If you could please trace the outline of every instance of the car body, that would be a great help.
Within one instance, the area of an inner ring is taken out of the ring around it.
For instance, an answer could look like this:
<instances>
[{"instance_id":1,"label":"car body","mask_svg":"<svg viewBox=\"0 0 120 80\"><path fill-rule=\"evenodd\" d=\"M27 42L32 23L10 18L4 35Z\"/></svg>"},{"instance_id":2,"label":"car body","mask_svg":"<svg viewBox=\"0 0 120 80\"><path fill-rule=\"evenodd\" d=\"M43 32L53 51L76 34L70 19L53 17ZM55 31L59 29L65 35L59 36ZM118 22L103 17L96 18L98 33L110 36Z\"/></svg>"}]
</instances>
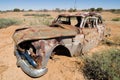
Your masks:
<instances>
[{"instance_id":1,"label":"car body","mask_svg":"<svg viewBox=\"0 0 120 80\"><path fill-rule=\"evenodd\" d=\"M98 45L98 44L104 37L105 27L103 24L102 18L99 14L95 13L79 13L77 14L61 14L54 20L50 26L46 27L41 27L43 28L37 27L30 27L18 29L15 32L13 36L13 39L15 43L15 54L17 58L17 65L21 67L23 71L32 77L38 77L44 75L47 71L46 65L52 54L52 57L54 54L70 56L79 56L83 55L91 49Z\"/></svg>"}]
</instances>

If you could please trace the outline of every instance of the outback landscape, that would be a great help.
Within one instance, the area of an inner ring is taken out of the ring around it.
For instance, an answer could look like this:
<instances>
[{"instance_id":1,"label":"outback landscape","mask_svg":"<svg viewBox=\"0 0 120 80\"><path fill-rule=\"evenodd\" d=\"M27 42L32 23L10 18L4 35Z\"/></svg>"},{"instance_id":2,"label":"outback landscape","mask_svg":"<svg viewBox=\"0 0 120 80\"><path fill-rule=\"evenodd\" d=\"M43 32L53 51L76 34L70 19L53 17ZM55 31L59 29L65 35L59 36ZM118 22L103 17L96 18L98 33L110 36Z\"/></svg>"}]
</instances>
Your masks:
<instances>
[{"instance_id":1,"label":"outback landscape","mask_svg":"<svg viewBox=\"0 0 120 80\"><path fill-rule=\"evenodd\" d=\"M42 77L36 78L32 78L25 74L21 69L22 68L17 67L16 64L17 59L16 58L14 55L14 42L12 38L12 36L16 29L19 28L31 26L36 27L34 26L46 25L50 25L54 19L55 18L56 18L58 14L63 14L61 13L68 14L73 14L78 13L78 12L54 12L50 11L46 12L30 11L28 12L8 12L0 13L0 22L4 19L8 20L8 19L13 21L15 24L7 26L0 24L0 65L0 80L86 80L86 76L88 77L88 75L86 75L85 74L87 70L84 70L84 69L86 65L85 60L86 60L86 56L92 57L95 53L100 54L100 53L104 56L104 55L107 56L106 54L110 53L113 55L116 51L116 56L114 56L116 60L116 62L114 62L113 67L117 67L116 70L114 70L112 75L114 74L114 79L112 79L113 77L113 76L109 77L109 79L110 80L119 80L120 78L120 55L120 14L118 13L113 13L108 11L104 11L100 13L103 18L104 24L106 27L110 32L110 37L106 38L101 42L100 42L98 46L94 48L84 55L79 57L71 57L56 55L53 57L55 58L54 60L50 59L47 65L48 70L47 74L43 75ZM93 80L102 80L100 79L90 79ZM106 60L105 56L104 58L103 56L104 60ZM114 71L118 71L115 74ZM104 80L108 80L108 79L102 79ZM106 75L103 77L106 78ZM79 13L82 12L80 10ZM104 54L102 54L103 51ZM6 27L1 27L4 26ZM91 68L93 69L92 66ZM107 75L109 74L108 72ZM101 60L102 62L102 59Z\"/></svg>"}]
</instances>

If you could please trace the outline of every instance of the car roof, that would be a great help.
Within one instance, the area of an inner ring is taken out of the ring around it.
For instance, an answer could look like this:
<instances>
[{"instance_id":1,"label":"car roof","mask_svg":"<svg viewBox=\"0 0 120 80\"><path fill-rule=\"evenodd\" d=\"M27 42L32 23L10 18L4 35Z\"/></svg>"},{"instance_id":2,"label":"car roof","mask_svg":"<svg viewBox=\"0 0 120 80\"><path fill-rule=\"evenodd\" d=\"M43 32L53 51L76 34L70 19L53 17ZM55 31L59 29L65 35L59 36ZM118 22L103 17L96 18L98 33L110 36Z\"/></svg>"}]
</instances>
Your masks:
<instances>
[{"instance_id":1,"label":"car roof","mask_svg":"<svg viewBox=\"0 0 120 80\"><path fill-rule=\"evenodd\" d=\"M82 17L95 16L100 16L100 14L93 12L86 12L84 13L71 14L60 14L59 17Z\"/></svg>"}]
</instances>

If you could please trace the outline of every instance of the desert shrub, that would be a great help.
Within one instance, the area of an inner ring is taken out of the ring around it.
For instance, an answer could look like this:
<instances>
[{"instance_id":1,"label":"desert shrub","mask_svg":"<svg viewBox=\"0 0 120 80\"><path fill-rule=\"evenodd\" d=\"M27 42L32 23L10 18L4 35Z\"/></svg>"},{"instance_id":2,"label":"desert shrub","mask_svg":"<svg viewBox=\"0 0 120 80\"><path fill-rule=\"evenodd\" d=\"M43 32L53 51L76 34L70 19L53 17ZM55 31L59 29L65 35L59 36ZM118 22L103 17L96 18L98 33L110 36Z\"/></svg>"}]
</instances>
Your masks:
<instances>
[{"instance_id":1,"label":"desert shrub","mask_svg":"<svg viewBox=\"0 0 120 80\"><path fill-rule=\"evenodd\" d=\"M120 20L119 16L118 18L113 18L112 21L120 21Z\"/></svg>"},{"instance_id":2,"label":"desert shrub","mask_svg":"<svg viewBox=\"0 0 120 80\"><path fill-rule=\"evenodd\" d=\"M117 9L111 9L108 11L113 12L117 11L115 10Z\"/></svg>"},{"instance_id":3,"label":"desert shrub","mask_svg":"<svg viewBox=\"0 0 120 80\"><path fill-rule=\"evenodd\" d=\"M14 12L18 12L22 11L18 8L13 9Z\"/></svg>"},{"instance_id":4,"label":"desert shrub","mask_svg":"<svg viewBox=\"0 0 120 80\"><path fill-rule=\"evenodd\" d=\"M112 12L115 14L120 14L120 10L118 11Z\"/></svg>"},{"instance_id":5,"label":"desert shrub","mask_svg":"<svg viewBox=\"0 0 120 80\"><path fill-rule=\"evenodd\" d=\"M43 17L47 17L51 15L49 14L24 14L24 16L32 16Z\"/></svg>"},{"instance_id":6,"label":"desert shrub","mask_svg":"<svg viewBox=\"0 0 120 80\"><path fill-rule=\"evenodd\" d=\"M56 12L61 12L60 8L56 8L55 11Z\"/></svg>"},{"instance_id":7,"label":"desert shrub","mask_svg":"<svg viewBox=\"0 0 120 80\"><path fill-rule=\"evenodd\" d=\"M4 28L12 25L20 24L20 22L19 21L14 19L10 19L0 18L0 28Z\"/></svg>"},{"instance_id":8,"label":"desert shrub","mask_svg":"<svg viewBox=\"0 0 120 80\"><path fill-rule=\"evenodd\" d=\"M112 13L119 14L120 14L120 9L110 9L109 11Z\"/></svg>"},{"instance_id":9,"label":"desert shrub","mask_svg":"<svg viewBox=\"0 0 120 80\"><path fill-rule=\"evenodd\" d=\"M27 10L30 11L34 11L31 9Z\"/></svg>"},{"instance_id":10,"label":"desert shrub","mask_svg":"<svg viewBox=\"0 0 120 80\"><path fill-rule=\"evenodd\" d=\"M109 50L103 51L99 53L92 55L94 56L90 58L90 57L85 58L84 61L85 59L85 64L83 68L83 71L88 80L120 80L120 49L112 48Z\"/></svg>"},{"instance_id":11,"label":"desert shrub","mask_svg":"<svg viewBox=\"0 0 120 80\"><path fill-rule=\"evenodd\" d=\"M91 11L95 11L95 8L90 8L89 10Z\"/></svg>"},{"instance_id":12,"label":"desert shrub","mask_svg":"<svg viewBox=\"0 0 120 80\"><path fill-rule=\"evenodd\" d=\"M82 9L82 11L88 12L90 10L86 9Z\"/></svg>"},{"instance_id":13,"label":"desert shrub","mask_svg":"<svg viewBox=\"0 0 120 80\"><path fill-rule=\"evenodd\" d=\"M2 11L0 12L1 14L8 13L6 11Z\"/></svg>"},{"instance_id":14,"label":"desert shrub","mask_svg":"<svg viewBox=\"0 0 120 80\"><path fill-rule=\"evenodd\" d=\"M98 12L104 11L103 10L103 8L100 8L100 7L95 10Z\"/></svg>"},{"instance_id":15,"label":"desert shrub","mask_svg":"<svg viewBox=\"0 0 120 80\"><path fill-rule=\"evenodd\" d=\"M67 11L70 12L76 12L78 10L76 9L71 8Z\"/></svg>"}]
</instances>

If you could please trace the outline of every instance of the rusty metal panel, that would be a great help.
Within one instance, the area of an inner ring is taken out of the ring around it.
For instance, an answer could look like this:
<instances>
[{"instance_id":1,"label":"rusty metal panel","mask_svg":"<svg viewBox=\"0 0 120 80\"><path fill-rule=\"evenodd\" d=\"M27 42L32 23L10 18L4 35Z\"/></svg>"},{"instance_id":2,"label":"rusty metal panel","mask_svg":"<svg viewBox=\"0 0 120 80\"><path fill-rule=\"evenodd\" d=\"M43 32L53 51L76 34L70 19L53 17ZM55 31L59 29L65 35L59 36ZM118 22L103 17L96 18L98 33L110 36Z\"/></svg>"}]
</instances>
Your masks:
<instances>
[{"instance_id":1,"label":"rusty metal panel","mask_svg":"<svg viewBox=\"0 0 120 80\"><path fill-rule=\"evenodd\" d=\"M85 38L83 44L83 51L82 49L83 53L89 52L88 51L98 45L98 44L100 40L99 32L95 29L89 29L87 30L87 34L86 32L83 33L86 33L85 36ZM89 30L89 33L88 31Z\"/></svg>"},{"instance_id":2,"label":"rusty metal panel","mask_svg":"<svg viewBox=\"0 0 120 80\"><path fill-rule=\"evenodd\" d=\"M42 28L36 27L30 27L23 30L17 31L14 33L13 38L16 44L18 44L23 41L30 40L45 39L53 38L57 37L68 36L75 36L77 34L76 30L72 29L74 28L68 28L72 26L67 26L63 27L65 26L56 28L54 27L55 28L51 27L46 27Z\"/></svg>"},{"instance_id":3,"label":"rusty metal panel","mask_svg":"<svg viewBox=\"0 0 120 80\"><path fill-rule=\"evenodd\" d=\"M62 14L58 16L72 17L76 17L80 16L85 19L80 19L82 20L81 27L77 27L69 24L63 23L55 23L50 26L46 27L45 26L37 27L31 27L19 29L16 30L13 36L13 38L15 42L16 51L20 52L18 53L22 53L26 54L25 51L27 51L31 57L37 64L37 65L35 68L35 70L40 69L44 69L46 66L49 59L51 55L56 53L59 51L65 51L61 54L67 54L65 53L69 52L70 56L78 56L82 55L87 52L94 47L103 39L104 35L105 28L101 21L100 26L97 22L98 18L95 17L100 16L95 13L89 13L85 14L79 13L81 14L70 15L66 14ZM91 20L91 23L89 19L94 19L92 18L96 19L96 24L93 24ZM89 23L89 25L93 25L90 27L85 27L85 23ZM45 72L44 70L43 72L39 72L42 74L46 73ZM24 67L24 68L28 70L27 67ZM23 57L21 56L20 56L21 58ZM34 72L37 73L37 72L38 71ZM88 20L89 22L86 21ZM55 49L58 48L60 49ZM31 68L31 65L30 66ZM28 73L29 75L29 72Z\"/></svg>"}]
</instances>

